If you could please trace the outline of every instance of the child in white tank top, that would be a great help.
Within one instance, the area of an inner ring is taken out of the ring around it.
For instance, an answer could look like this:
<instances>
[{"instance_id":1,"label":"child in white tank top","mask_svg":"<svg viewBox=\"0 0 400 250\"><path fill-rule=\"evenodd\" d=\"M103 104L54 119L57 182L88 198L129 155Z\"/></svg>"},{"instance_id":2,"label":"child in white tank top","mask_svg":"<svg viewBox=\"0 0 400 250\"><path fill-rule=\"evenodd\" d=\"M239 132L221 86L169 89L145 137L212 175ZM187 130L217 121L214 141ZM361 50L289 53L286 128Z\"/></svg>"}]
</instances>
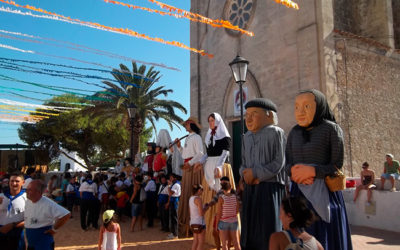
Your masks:
<instances>
[{"instance_id":1,"label":"child in white tank top","mask_svg":"<svg viewBox=\"0 0 400 250\"><path fill-rule=\"evenodd\" d=\"M114 210L106 210L103 214L103 219L104 223L101 227L100 229L100 233L98 245L98 249L101 250L120 250L121 248L121 232L119 224L115 222L114 221L113 214L114 216Z\"/></svg>"},{"instance_id":2,"label":"child in white tank top","mask_svg":"<svg viewBox=\"0 0 400 250\"><path fill-rule=\"evenodd\" d=\"M201 195L203 191L203 187L199 184L195 184L197 185L193 185L192 195L189 200L190 218L190 224L193 232L193 239L192 250L202 250L204 245L205 237L205 227L204 216L205 210L201 199ZM196 231L192 227L196 227Z\"/></svg>"}]
</instances>

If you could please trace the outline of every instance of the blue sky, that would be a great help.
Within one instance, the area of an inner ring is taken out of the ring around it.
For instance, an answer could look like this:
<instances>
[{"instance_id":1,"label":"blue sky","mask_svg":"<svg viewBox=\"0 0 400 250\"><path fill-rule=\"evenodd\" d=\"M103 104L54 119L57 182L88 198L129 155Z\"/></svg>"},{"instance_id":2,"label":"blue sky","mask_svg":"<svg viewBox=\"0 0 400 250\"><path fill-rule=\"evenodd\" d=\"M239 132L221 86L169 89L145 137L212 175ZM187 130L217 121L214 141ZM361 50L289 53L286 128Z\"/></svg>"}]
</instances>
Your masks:
<instances>
[{"instance_id":1,"label":"blue sky","mask_svg":"<svg viewBox=\"0 0 400 250\"><path fill-rule=\"evenodd\" d=\"M142 61L160 63L180 69L180 71L175 71L159 67L162 77L157 86L163 85L175 91L166 98L178 101L186 107L189 113L190 99L190 72L189 51L184 49L151 41L53 20L43 19L3 12L0 12L0 30L16 32L74 43L136 59ZM106 3L102 0L34 0L29 1L15 0L17 4L23 5L28 4L45 10L85 21L95 22L103 25L122 28L127 28L152 37L158 37L165 40L181 42L189 46L189 20L145 12L141 10L134 10L118 5ZM116 68L121 62L131 68L130 62L119 59L69 49L62 46L51 46L47 44L29 42L6 38L4 33L0 33L0 44L52 55L74 58L81 60L93 62ZM99 90L98 87L58 77L16 71L0 68L0 74L23 80L49 85L69 87L90 90ZM35 54L31 54L0 48L0 57L43 62L93 68L106 69L74 61ZM20 124L0 122L0 144L6 144L23 143L18 136L17 130ZM0 80L0 87L13 88L58 94L61 93L16 82ZM29 66L77 72L81 74L93 74L104 77L110 77L108 73L82 71L50 67L43 65L29 65ZM123 2L140 6L161 10L158 6L145 0L120 0ZM0 98L28 103L41 104L41 102L17 97L0 91ZM185 10L190 10L190 1L186 0L171 1L163 0L163 2ZM17 92L26 96L41 99L49 98L49 96L35 93ZM183 128L179 129L175 127L171 133L172 139L186 134ZM0 6L7 7L27 13L29 10L14 7L0 2ZM165 123L160 122L157 129L168 128ZM87 80L93 83L101 84L100 80ZM42 13L31 11L34 15L45 15ZM179 113L184 119L188 116ZM20 38L24 37L14 36Z\"/></svg>"}]
</instances>

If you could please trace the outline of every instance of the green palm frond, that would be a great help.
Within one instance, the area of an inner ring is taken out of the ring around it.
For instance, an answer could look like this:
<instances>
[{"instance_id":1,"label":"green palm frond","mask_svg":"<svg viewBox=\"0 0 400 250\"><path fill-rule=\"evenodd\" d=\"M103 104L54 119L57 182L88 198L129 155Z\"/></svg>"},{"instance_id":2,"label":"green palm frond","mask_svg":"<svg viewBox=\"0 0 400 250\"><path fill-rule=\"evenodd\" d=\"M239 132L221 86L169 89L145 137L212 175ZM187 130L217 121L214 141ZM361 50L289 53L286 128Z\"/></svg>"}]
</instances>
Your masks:
<instances>
[{"instance_id":1,"label":"green palm frond","mask_svg":"<svg viewBox=\"0 0 400 250\"><path fill-rule=\"evenodd\" d=\"M96 114L100 114L105 118L110 119L119 117L122 121L121 125L129 127L129 119L127 113L127 107L130 103L134 103L137 107L137 111L139 118L143 121L141 126L144 126L146 120L149 121L155 132L157 133L155 122L161 119L165 120L171 130L174 126L180 128L179 126L183 119L177 115L175 111L178 110L185 114L187 113L186 108L178 102L165 99L169 93L173 93L173 89L165 89L165 86L155 86L161 78L160 72L151 67L147 69L145 65L138 65L132 61L132 71L124 64L119 64L119 69L113 69L112 76L119 83L114 83L110 81L104 81L102 82L116 93L111 93L103 92L99 94L102 98L106 98L112 102L104 102L100 100L93 101L96 106L92 109ZM137 87L133 86L134 83Z\"/></svg>"}]
</instances>

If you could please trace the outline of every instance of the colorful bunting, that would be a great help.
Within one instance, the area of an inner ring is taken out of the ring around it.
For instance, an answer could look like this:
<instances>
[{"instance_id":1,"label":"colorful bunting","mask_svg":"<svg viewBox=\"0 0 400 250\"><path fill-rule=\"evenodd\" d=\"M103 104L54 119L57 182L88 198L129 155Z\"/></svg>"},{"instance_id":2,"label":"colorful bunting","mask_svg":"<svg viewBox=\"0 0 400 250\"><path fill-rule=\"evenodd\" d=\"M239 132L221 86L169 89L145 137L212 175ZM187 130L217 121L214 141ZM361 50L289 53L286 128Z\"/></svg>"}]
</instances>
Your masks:
<instances>
[{"instance_id":1,"label":"colorful bunting","mask_svg":"<svg viewBox=\"0 0 400 250\"><path fill-rule=\"evenodd\" d=\"M283 5L284 5L289 8L293 8L297 10L299 9L298 4L290 0L275 0L275 2L279 3Z\"/></svg>"},{"instance_id":2,"label":"colorful bunting","mask_svg":"<svg viewBox=\"0 0 400 250\"><path fill-rule=\"evenodd\" d=\"M0 57L0 61L22 62L25 63L34 64L38 64L52 66L62 67L74 69L85 70L92 71L96 71L104 73L111 73L123 75L125 74L123 73L113 71L94 68L78 67L69 65L61 64L50 63L46 62L36 61L24 60L9 58ZM156 79L154 79L148 78L141 74L137 73L134 73L133 72L134 76L133 77L138 79L142 79L142 78L147 81L156 81ZM128 70L127 74L131 75L133 73L129 71Z\"/></svg>"},{"instance_id":3,"label":"colorful bunting","mask_svg":"<svg viewBox=\"0 0 400 250\"><path fill-rule=\"evenodd\" d=\"M61 106L50 106L35 104L28 103L15 101L11 100L5 99L0 98L0 103L4 103L4 104L17 106L24 107L28 107L41 109L45 109L57 111L61 111L76 110L80 110L80 108L69 107Z\"/></svg>"},{"instance_id":4,"label":"colorful bunting","mask_svg":"<svg viewBox=\"0 0 400 250\"><path fill-rule=\"evenodd\" d=\"M145 7L138 6L121 2L110 0L103 0L104 2L109 3L120 5L130 8L134 9L138 9L146 11L153 13L157 13L161 15L167 15L172 16L178 18L185 18L191 21L195 22L199 22L207 24L213 27L224 28L235 30L252 37L255 33L248 31L242 29L237 26L232 25L229 21L221 20L214 20L210 18L194 13L187 11L156 1L149 0L150 2L157 3L160 7L168 10L170 12L161 11ZM177 12L180 14L170 13L172 12Z\"/></svg>"},{"instance_id":5,"label":"colorful bunting","mask_svg":"<svg viewBox=\"0 0 400 250\"><path fill-rule=\"evenodd\" d=\"M68 17L39 8L33 6L27 5L20 5L12 1L4 0L0 0L0 2L7 4L12 5L16 7L27 9L38 12L44 13L48 15L54 16L65 20L69 20L90 27L97 27L101 29L118 33L123 34L134 37L148 40L157 42L174 46L189 50L193 52L201 54L203 56L207 56L212 59L213 55L207 53L203 50L199 50L195 48L192 48L180 42L176 41L168 41L161 38L151 37L145 34L141 34L135 31L131 30L127 28L120 28L112 27L104 25L97 23L86 21L82 21L78 19Z\"/></svg>"},{"instance_id":6,"label":"colorful bunting","mask_svg":"<svg viewBox=\"0 0 400 250\"><path fill-rule=\"evenodd\" d=\"M41 111L36 110L32 110L24 109L23 107L10 105L0 105L0 109L5 110L10 110L24 112L34 113L41 114L49 116L59 116L59 113L52 113ZM17 114L19 114L18 112Z\"/></svg>"},{"instance_id":7,"label":"colorful bunting","mask_svg":"<svg viewBox=\"0 0 400 250\"><path fill-rule=\"evenodd\" d=\"M0 29L1 33L14 35L32 38L34 39L45 40L57 43L52 46L62 46L69 49L74 49L88 53L91 53L99 55L106 56L111 58L118 59L131 62L135 62L139 63L172 70L176 71L180 71L180 69L173 67L168 66L164 64L160 63L149 62L135 59L128 57L101 50L78 44L66 41L63 41L51 38L42 37L10 31L2 30ZM28 14L15 10L10 13L19 14ZM4 9L3 7L0 7L0 11L8 12L7 9L11 11L9 8ZM112 69L113 67L105 66L103 67ZM40 16L31 14L35 17L39 17ZM52 18L51 15L47 17ZM65 44L69 45L71 46L66 46Z\"/></svg>"},{"instance_id":8,"label":"colorful bunting","mask_svg":"<svg viewBox=\"0 0 400 250\"><path fill-rule=\"evenodd\" d=\"M55 76L62 77L70 79L74 79L75 77L84 78L103 80L119 83L122 81L118 81L114 79L102 77L91 75L85 75L72 72L70 72L55 70L46 69L31 67L29 66L11 65L7 63L9 65L5 65L0 63L0 68L5 68L5 69L18 71L32 73L42 74L46 74L51 76ZM136 84L128 82L122 82L123 83L127 85L131 85L137 87L138 87ZM37 69L40 69L38 70L32 70L22 69L21 67ZM104 88L104 85L100 87Z\"/></svg>"},{"instance_id":9,"label":"colorful bunting","mask_svg":"<svg viewBox=\"0 0 400 250\"><path fill-rule=\"evenodd\" d=\"M43 117L34 116L24 115L23 116L19 115L4 114L0 114L0 121L11 122L25 123L29 123L33 124L43 119Z\"/></svg>"}]
</instances>

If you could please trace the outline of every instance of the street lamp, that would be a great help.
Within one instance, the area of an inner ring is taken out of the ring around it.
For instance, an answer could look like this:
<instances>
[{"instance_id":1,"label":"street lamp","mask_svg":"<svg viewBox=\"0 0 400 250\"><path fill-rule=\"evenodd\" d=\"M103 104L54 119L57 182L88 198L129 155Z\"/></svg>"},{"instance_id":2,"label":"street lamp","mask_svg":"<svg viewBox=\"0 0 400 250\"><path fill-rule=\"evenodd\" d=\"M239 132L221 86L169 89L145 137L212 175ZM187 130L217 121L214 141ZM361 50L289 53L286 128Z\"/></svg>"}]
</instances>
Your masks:
<instances>
[{"instance_id":1,"label":"street lamp","mask_svg":"<svg viewBox=\"0 0 400 250\"><path fill-rule=\"evenodd\" d=\"M127 106L128 111L128 115L130 119L131 134L130 151L130 155L132 162L133 165L134 163L134 143L133 145L134 137L134 122L136 114L137 107L134 103L130 103L128 107Z\"/></svg>"},{"instance_id":2,"label":"street lamp","mask_svg":"<svg viewBox=\"0 0 400 250\"><path fill-rule=\"evenodd\" d=\"M239 84L240 101L240 105L241 125L241 135L245 134L244 133L244 127L243 106L243 90L242 86L245 82L246 80L247 70L249 62L244 58L237 55L235 59L231 62L230 61L229 65L232 71L232 73L236 83Z\"/></svg>"}]
</instances>

